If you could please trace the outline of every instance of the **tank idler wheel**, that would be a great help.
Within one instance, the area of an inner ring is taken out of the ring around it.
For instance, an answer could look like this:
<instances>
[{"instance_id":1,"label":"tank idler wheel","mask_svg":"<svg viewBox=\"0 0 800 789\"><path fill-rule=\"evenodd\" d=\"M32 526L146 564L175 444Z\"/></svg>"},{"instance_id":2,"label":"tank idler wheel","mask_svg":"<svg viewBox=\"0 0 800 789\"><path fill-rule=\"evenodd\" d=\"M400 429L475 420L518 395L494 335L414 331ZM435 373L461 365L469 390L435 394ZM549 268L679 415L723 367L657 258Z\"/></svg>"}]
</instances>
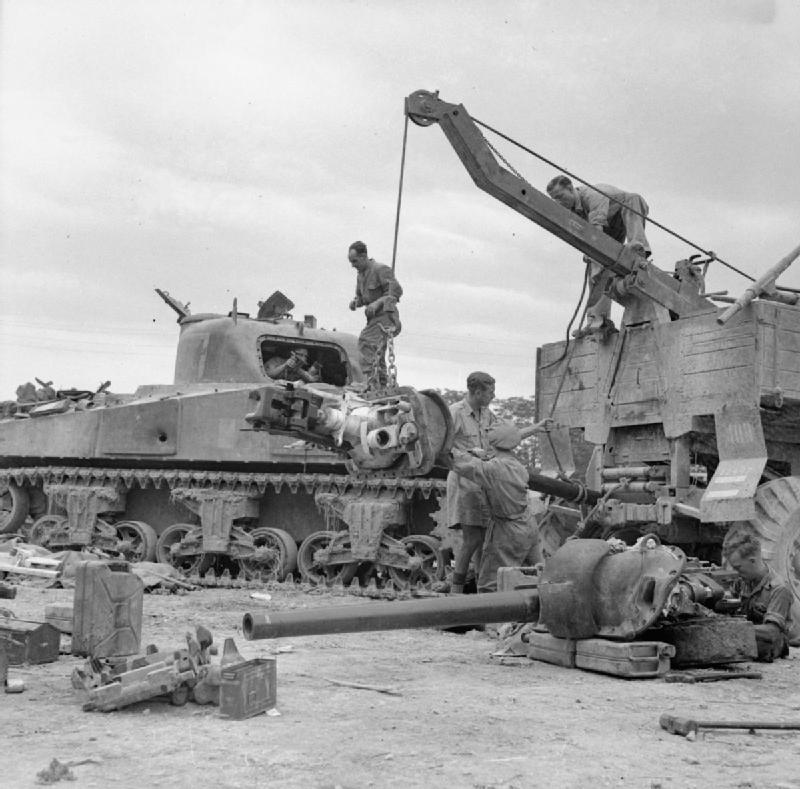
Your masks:
<instances>
[{"instance_id":1,"label":"tank idler wheel","mask_svg":"<svg viewBox=\"0 0 800 789\"><path fill-rule=\"evenodd\" d=\"M328 548L335 538L344 532L330 531L319 531L311 534L301 543L297 556L297 566L302 579L313 586L329 584L341 579L346 565L324 565L315 560L314 555L320 549Z\"/></svg>"},{"instance_id":2,"label":"tank idler wheel","mask_svg":"<svg viewBox=\"0 0 800 789\"><path fill-rule=\"evenodd\" d=\"M66 516L49 514L41 517L36 520L31 527L28 539L30 543L47 548L51 548L54 544L55 539L60 534L66 533L65 526L67 520Z\"/></svg>"},{"instance_id":3,"label":"tank idler wheel","mask_svg":"<svg viewBox=\"0 0 800 789\"><path fill-rule=\"evenodd\" d=\"M29 513L29 496L26 489L11 482L9 484L0 486L0 534L15 532L25 521Z\"/></svg>"},{"instance_id":4,"label":"tank idler wheel","mask_svg":"<svg viewBox=\"0 0 800 789\"><path fill-rule=\"evenodd\" d=\"M199 573L204 562L205 554L201 553L185 555L173 554L171 548L181 542L188 533L201 529L198 525L183 523L176 523L167 527L158 537L156 548L156 561L171 565L188 575Z\"/></svg>"},{"instance_id":5,"label":"tank idler wheel","mask_svg":"<svg viewBox=\"0 0 800 789\"><path fill-rule=\"evenodd\" d=\"M249 532L254 541L256 548L269 550L265 560L259 561L251 559L240 559L240 565L246 579L265 581L271 580L282 581L290 573L294 573L297 568L298 547L287 531L270 527L259 527Z\"/></svg>"},{"instance_id":6,"label":"tank idler wheel","mask_svg":"<svg viewBox=\"0 0 800 789\"><path fill-rule=\"evenodd\" d=\"M758 487L755 497L755 519L734 523L726 533L725 542L745 530L752 531L760 542L763 557L767 565L788 583L793 595L791 639L800 639L800 477L793 476L772 480Z\"/></svg>"},{"instance_id":7,"label":"tank idler wheel","mask_svg":"<svg viewBox=\"0 0 800 789\"><path fill-rule=\"evenodd\" d=\"M445 563L440 548L440 541L428 535L414 534L401 539L400 542L405 545L410 556L418 558L421 562L421 566L416 569L407 570L391 566L387 567L389 575L395 585L403 590L421 583L425 588L431 588L434 582L445 580Z\"/></svg>"},{"instance_id":8,"label":"tank idler wheel","mask_svg":"<svg viewBox=\"0 0 800 789\"><path fill-rule=\"evenodd\" d=\"M154 529L148 524L142 521L124 520L113 524L117 537L121 544L119 547L126 560L132 562L155 562L158 537Z\"/></svg>"}]
</instances>

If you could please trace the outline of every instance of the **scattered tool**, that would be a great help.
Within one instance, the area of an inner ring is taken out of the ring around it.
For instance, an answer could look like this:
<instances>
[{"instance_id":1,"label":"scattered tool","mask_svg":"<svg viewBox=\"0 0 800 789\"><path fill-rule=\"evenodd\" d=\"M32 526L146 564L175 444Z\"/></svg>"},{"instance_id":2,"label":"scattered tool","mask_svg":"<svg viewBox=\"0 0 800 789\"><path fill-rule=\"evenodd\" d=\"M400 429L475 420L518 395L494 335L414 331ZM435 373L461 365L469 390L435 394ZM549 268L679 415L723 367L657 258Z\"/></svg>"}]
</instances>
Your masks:
<instances>
[{"instance_id":1,"label":"scattered tool","mask_svg":"<svg viewBox=\"0 0 800 789\"><path fill-rule=\"evenodd\" d=\"M665 713L660 716L660 727L671 733L692 738L702 729L732 729L752 731L758 729L781 730L800 730L800 722L730 721L705 721L682 717Z\"/></svg>"},{"instance_id":2,"label":"scattered tool","mask_svg":"<svg viewBox=\"0 0 800 789\"><path fill-rule=\"evenodd\" d=\"M672 683L685 683L690 684L702 682L709 682L722 681L736 679L762 679L762 673L755 671L738 670L734 671L715 670L713 671L690 671L671 671L664 675L665 682Z\"/></svg>"}]
</instances>

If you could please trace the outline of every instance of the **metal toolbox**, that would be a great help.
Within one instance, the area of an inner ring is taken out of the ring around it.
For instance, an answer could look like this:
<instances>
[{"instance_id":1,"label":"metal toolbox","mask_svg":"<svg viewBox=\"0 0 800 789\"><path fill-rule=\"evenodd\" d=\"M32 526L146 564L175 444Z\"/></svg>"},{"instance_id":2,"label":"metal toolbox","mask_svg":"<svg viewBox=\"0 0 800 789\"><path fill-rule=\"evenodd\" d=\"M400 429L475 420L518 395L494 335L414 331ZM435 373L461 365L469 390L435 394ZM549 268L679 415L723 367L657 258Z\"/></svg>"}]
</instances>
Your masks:
<instances>
[{"instance_id":1,"label":"metal toolbox","mask_svg":"<svg viewBox=\"0 0 800 789\"><path fill-rule=\"evenodd\" d=\"M604 639L581 639L576 642L575 659L575 667L628 678L661 676L670 669L670 658L675 655L675 649L672 645L656 641L615 642Z\"/></svg>"},{"instance_id":2,"label":"metal toolbox","mask_svg":"<svg viewBox=\"0 0 800 789\"><path fill-rule=\"evenodd\" d=\"M5 639L5 649L8 665L19 665L23 663L37 664L57 661L59 655L60 637L60 632L50 624L0 617L0 639Z\"/></svg>"},{"instance_id":3,"label":"metal toolbox","mask_svg":"<svg viewBox=\"0 0 800 789\"><path fill-rule=\"evenodd\" d=\"M254 716L274 707L276 703L276 658L257 658L223 668L221 672L220 697L220 716L238 720Z\"/></svg>"},{"instance_id":4,"label":"metal toolbox","mask_svg":"<svg viewBox=\"0 0 800 789\"><path fill-rule=\"evenodd\" d=\"M576 640L554 637L549 632L529 632L527 636L529 646L528 653L529 658L569 668L575 668Z\"/></svg>"}]
</instances>

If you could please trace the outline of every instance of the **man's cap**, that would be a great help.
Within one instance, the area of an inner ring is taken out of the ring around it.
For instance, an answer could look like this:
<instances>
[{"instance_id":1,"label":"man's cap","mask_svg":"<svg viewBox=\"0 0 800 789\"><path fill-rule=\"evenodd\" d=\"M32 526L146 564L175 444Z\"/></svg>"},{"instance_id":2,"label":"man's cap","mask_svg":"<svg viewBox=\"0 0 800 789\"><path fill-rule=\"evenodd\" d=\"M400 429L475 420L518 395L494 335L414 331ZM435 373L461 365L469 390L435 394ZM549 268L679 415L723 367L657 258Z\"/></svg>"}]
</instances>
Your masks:
<instances>
[{"instance_id":1,"label":"man's cap","mask_svg":"<svg viewBox=\"0 0 800 789\"><path fill-rule=\"evenodd\" d=\"M367 247L365 243L361 241L355 241L349 246L349 250L354 250L358 254L367 254Z\"/></svg>"},{"instance_id":2,"label":"man's cap","mask_svg":"<svg viewBox=\"0 0 800 789\"><path fill-rule=\"evenodd\" d=\"M513 422L502 420L493 424L489 429L487 435L488 440L491 446L499 450L511 451L521 443L521 435L519 430Z\"/></svg>"},{"instance_id":3,"label":"man's cap","mask_svg":"<svg viewBox=\"0 0 800 789\"><path fill-rule=\"evenodd\" d=\"M486 372L476 371L469 374L467 378L467 387L470 389L478 386L483 387L493 386L496 383L494 378Z\"/></svg>"}]
</instances>

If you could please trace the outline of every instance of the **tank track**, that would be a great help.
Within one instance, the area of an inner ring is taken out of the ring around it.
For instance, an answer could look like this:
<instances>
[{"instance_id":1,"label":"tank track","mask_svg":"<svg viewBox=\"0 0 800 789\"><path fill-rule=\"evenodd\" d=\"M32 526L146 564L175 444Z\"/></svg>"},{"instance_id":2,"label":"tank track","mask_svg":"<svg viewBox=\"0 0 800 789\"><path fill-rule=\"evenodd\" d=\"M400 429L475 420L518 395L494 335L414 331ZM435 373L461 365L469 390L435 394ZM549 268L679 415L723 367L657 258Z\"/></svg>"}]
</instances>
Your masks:
<instances>
[{"instance_id":1,"label":"tank track","mask_svg":"<svg viewBox=\"0 0 800 789\"><path fill-rule=\"evenodd\" d=\"M158 489L165 486L169 489L190 487L217 490L224 489L242 492L259 492L262 496L271 486L277 494L286 486L293 494L302 488L309 494L322 490L346 491L375 491L383 489L404 492L408 498L418 493L427 500L432 493L446 492L445 480L420 478L364 477L319 473L287 473L230 472L163 469L126 469L64 466L33 466L0 469L0 486L12 482L20 486L56 483L109 485L122 482L129 491L133 487Z\"/></svg>"}]
</instances>

